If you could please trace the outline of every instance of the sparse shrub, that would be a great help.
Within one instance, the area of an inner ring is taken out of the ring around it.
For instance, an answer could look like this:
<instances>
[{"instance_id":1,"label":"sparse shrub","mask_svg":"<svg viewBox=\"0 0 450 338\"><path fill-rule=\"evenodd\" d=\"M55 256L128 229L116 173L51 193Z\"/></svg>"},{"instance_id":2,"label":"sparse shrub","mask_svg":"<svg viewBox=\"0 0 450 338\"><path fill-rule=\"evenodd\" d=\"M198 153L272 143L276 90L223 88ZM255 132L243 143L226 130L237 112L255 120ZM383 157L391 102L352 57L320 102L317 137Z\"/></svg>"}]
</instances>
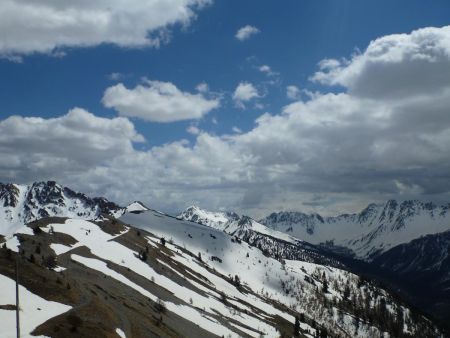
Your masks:
<instances>
[{"instance_id":1,"label":"sparse shrub","mask_svg":"<svg viewBox=\"0 0 450 338\"><path fill-rule=\"evenodd\" d=\"M164 237L161 237L160 242L162 246L165 246L166 245L166 241Z\"/></svg>"},{"instance_id":2,"label":"sparse shrub","mask_svg":"<svg viewBox=\"0 0 450 338\"><path fill-rule=\"evenodd\" d=\"M234 285L237 286L235 287L239 289L241 286L241 284L240 279L238 275L235 275L234 278Z\"/></svg>"},{"instance_id":3,"label":"sparse shrub","mask_svg":"<svg viewBox=\"0 0 450 338\"><path fill-rule=\"evenodd\" d=\"M83 322L81 318L78 316L74 314L71 314L67 316L67 321L71 326L71 331L73 332L77 332L79 327L81 326Z\"/></svg>"},{"instance_id":4,"label":"sparse shrub","mask_svg":"<svg viewBox=\"0 0 450 338\"><path fill-rule=\"evenodd\" d=\"M44 266L51 270L52 270L57 266L56 257L54 255L50 255L46 257L44 261Z\"/></svg>"},{"instance_id":5,"label":"sparse shrub","mask_svg":"<svg viewBox=\"0 0 450 338\"><path fill-rule=\"evenodd\" d=\"M31 254L30 257L29 261L32 263L35 263L35 258L33 254Z\"/></svg>"},{"instance_id":6,"label":"sparse shrub","mask_svg":"<svg viewBox=\"0 0 450 338\"><path fill-rule=\"evenodd\" d=\"M145 251L140 251L139 254L139 258L143 261L147 261L147 252Z\"/></svg>"},{"instance_id":7,"label":"sparse shrub","mask_svg":"<svg viewBox=\"0 0 450 338\"><path fill-rule=\"evenodd\" d=\"M42 233L42 229L39 227L37 226L33 228L33 233L34 235L38 235Z\"/></svg>"},{"instance_id":8,"label":"sparse shrub","mask_svg":"<svg viewBox=\"0 0 450 338\"><path fill-rule=\"evenodd\" d=\"M166 306L164 302L160 299L158 297L158 299L155 305L155 308L158 313L165 313L166 311Z\"/></svg>"}]
</instances>

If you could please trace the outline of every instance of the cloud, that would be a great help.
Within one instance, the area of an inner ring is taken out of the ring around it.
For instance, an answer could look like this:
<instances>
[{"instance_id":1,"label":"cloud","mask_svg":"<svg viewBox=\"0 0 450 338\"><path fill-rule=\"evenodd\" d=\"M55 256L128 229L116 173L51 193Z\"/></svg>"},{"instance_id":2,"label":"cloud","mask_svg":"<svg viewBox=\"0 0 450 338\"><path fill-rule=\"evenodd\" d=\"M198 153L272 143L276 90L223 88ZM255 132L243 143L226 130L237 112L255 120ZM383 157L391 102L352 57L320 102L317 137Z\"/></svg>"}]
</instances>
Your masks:
<instances>
[{"instance_id":1,"label":"cloud","mask_svg":"<svg viewBox=\"0 0 450 338\"><path fill-rule=\"evenodd\" d=\"M401 97L408 97L414 95L428 95L448 87L450 83L450 68L448 64L450 52L450 26L439 28L430 27L416 30L408 34L397 34L385 36L372 41L364 52L355 54L349 59L338 60L330 59L323 60L319 64L321 70L310 77L313 81L328 85L339 85L345 87L354 96L377 99L397 99Z\"/></svg>"},{"instance_id":2,"label":"cloud","mask_svg":"<svg viewBox=\"0 0 450 338\"><path fill-rule=\"evenodd\" d=\"M198 84L196 88L197 91L201 93L208 93L210 89L209 90L209 85L207 83L203 82L199 84Z\"/></svg>"},{"instance_id":3,"label":"cloud","mask_svg":"<svg viewBox=\"0 0 450 338\"><path fill-rule=\"evenodd\" d=\"M258 67L258 70L263 73L267 75L267 76L274 77L278 77L280 75L279 73L272 70L270 66L266 65L262 65Z\"/></svg>"},{"instance_id":4,"label":"cloud","mask_svg":"<svg viewBox=\"0 0 450 338\"><path fill-rule=\"evenodd\" d=\"M233 126L232 129L233 132L238 134L242 133L242 130L236 126Z\"/></svg>"},{"instance_id":5,"label":"cloud","mask_svg":"<svg viewBox=\"0 0 450 338\"><path fill-rule=\"evenodd\" d=\"M121 117L111 119L98 117L80 108L74 108L61 117L46 119L38 117L28 117L12 116L0 122L0 153L3 160L0 166L0 176L4 179L17 180L32 180L38 177L42 179L51 178L58 172L62 175L77 175L90 168L98 166L107 161L123 155L129 155L134 152L133 143L146 141L135 129L134 126L128 119Z\"/></svg>"},{"instance_id":6,"label":"cloud","mask_svg":"<svg viewBox=\"0 0 450 338\"><path fill-rule=\"evenodd\" d=\"M105 91L102 101L105 106L109 108L113 108L118 111L121 116L134 117L153 122L170 122L194 119L199 119L212 110L220 106L220 101L216 98L208 99L202 93L196 94L181 91L173 83L147 80L144 85L139 85L132 89L128 89L121 83L108 88Z\"/></svg>"},{"instance_id":7,"label":"cloud","mask_svg":"<svg viewBox=\"0 0 450 338\"><path fill-rule=\"evenodd\" d=\"M128 0L125 7L122 0L78 1L57 1L49 0L33 1L1 0L0 5L0 55L18 61L22 55L36 53L61 54L60 48L71 47L90 47L105 43L112 44L122 47L157 47L166 42L170 39L170 28L176 24L187 25L195 18L195 11L208 4L210 0L150 0L146 1L134 0Z\"/></svg>"},{"instance_id":8,"label":"cloud","mask_svg":"<svg viewBox=\"0 0 450 338\"><path fill-rule=\"evenodd\" d=\"M107 77L109 80L114 81L118 81L124 78L126 76L123 74L118 72L115 72L108 74Z\"/></svg>"},{"instance_id":9,"label":"cloud","mask_svg":"<svg viewBox=\"0 0 450 338\"><path fill-rule=\"evenodd\" d=\"M245 25L247 26L242 27L237 31L235 36L238 40L243 41L248 39L252 36L259 33L260 31L259 29L255 27L250 25Z\"/></svg>"},{"instance_id":10,"label":"cloud","mask_svg":"<svg viewBox=\"0 0 450 338\"><path fill-rule=\"evenodd\" d=\"M216 135L203 131L196 136L194 141L180 140L143 150L132 144L144 141L127 118L106 119L81 111L53 119L32 119L12 117L0 122L0 180L26 181L50 177L84 191L93 191L123 203L140 198L158 209L177 211L194 202L211 209L233 209L259 216L274 210L302 209L306 211L334 212L353 211L367 203L393 197L450 200L450 134L450 84L443 81L439 90L431 90L426 77L401 95L365 95L355 91L350 82L340 92L314 93L309 98L290 103L277 114L263 114L256 120L253 128L247 132L222 135ZM438 59L444 74L450 66L450 54L445 59L437 45L442 43L439 39L433 39L432 47L426 47L428 63ZM390 78L374 73L367 73L363 66L352 78L356 79L363 75L373 88L390 87ZM421 73L419 67L427 67L426 63L409 62L411 58L402 58L397 65L404 72L414 74ZM424 29L433 32L436 37L450 37L447 28ZM405 40L420 30L406 35L385 36L396 46L396 39ZM381 70L387 64L382 55L371 66ZM402 44L396 55L403 55L411 44ZM390 48L383 48L379 53L390 53ZM329 63L327 72L336 67Z\"/></svg>"},{"instance_id":11,"label":"cloud","mask_svg":"<svg viewBox=\"0 0 450 338\"><path fill-rule=\"evenodd\" d=\"M234 92L232 97L238 106L244 107L244 103L252 100L252 99L260 97L260 94L259 94L257 89L251 83L247 82L240 82L236 88Z\"/></svg>"},{"instance_id":12,"label":"cloud","mask_svg":"<svg viewBox=\"0 0 450 338\"><path fill-rule=\"evenodd\" d=\"M196 135L200 134L201 131L200 130L197 126L191 125L186 129L186 130L189 134Z\"/></svg>"},{"instance_id":13,"label":"cloud","mask_svg":"<svg viewBox=\"0 0 450 338\"><path fill-rule=\"evenodd\" d=\"M288 99L292 100L296 100L300 99L300 95L301 93L300 89L296 86L292 85L290 85L286 87L286 95Z\"/></svg>"}]
</instances>

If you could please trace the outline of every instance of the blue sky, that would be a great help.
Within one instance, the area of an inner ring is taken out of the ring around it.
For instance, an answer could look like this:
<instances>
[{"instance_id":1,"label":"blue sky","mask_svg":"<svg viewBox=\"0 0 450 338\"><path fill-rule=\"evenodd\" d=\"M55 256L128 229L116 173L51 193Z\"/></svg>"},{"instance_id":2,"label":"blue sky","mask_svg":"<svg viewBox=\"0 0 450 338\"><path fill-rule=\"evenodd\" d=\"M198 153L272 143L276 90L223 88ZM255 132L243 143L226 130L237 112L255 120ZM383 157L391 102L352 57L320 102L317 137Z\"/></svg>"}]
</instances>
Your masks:
<instances>
[{"instance_id":1,"label":"blue sky","mask_svg":"<svg viewBox=\"0 0 450 338\"><path fill-rule=\"evenodd\" d=\"M210 113L198 122L201 127L218 134L229 133L234 125L245 131L251 129L255 118L265 112L278 113L287 103L285 86L295 85L302 89L315 90L317 86L308 81L308 77L317 70L317 64L321 59L347 57L355 48L364 49L372 39L388 34L408 32L421 27L434 26L443 26L449 23L450 3L446 1L375 1L325 1L284 1L282 5L275 1L217 1L198 12L198 17L185 29L175 28L170 42L159 48L126 49L111 45L86 48L69 48L65 56L60 58L41 54L25 57L22 63L13 63L7 60L0 60L0 90L1 110L3 117L13 114L28 116L59 116L75 106L84 108L100 116L115 116L116 112L103 106L100 101L106 88L116 82L107 78L110 73L120 73L125 76L119 80L132 88L144 77L155 80L172 82L183 91L193 92L198 84L203 81L209 84L211 90L224 93L225 97L221 108ZM276 85L266 85L267 95L259 101L266 107L260 109L238 109L230 99L230 95L240 81L248 81L256 85L269 79L256 68L266 64L279 74L280 82ZM147 137L150 145L157 145L179 139L192 137L185 131L190 121L165 124L136 121L136 128ZM247 23L260 29L260 33L241 43L235 37L236 31ZM216 125L210 122L214 117L220 122Z\"/></svg>"},{"instance_id":2,"label":"blue sky","mask_svg":"<svg viewBox=\"0 0 450 338\"><path fill-rule=\"evenodd\" d=\"M200 144L199 135L187 132L189 126L196 126L199 132L219 139L231 147L246 142L257 125L256 120L266 112L275 118L296 101L316 100L304 92L295 101L286 97L286 86L293 85L302 90L324 94L357 92L348 80L330 79L330 69L325 69L329 76L325 81L309 79L319 70L319 62L324 59L351 60L354 53L362 55L372 40L398 33L410 34L414 30L429 27L442 28L450 23L450 3L446 1L334 1L214 1L198 8L193 1L179 1L174 6L191 7L194 14L182 25L177 17L171 18L175 25L161 24L149 32L169 31L170 39L158 47L126 45L114 42L121 27L115 27L111 35L92 42L85 36L76 37L77 42L55 42L59 33L57 29L35 36L17 35L24 43L13 45L8 38L23 28L16 22L6 23L0 36L0 118L5 121L13 115L40 117L45 121L64 116L73 107L80 107L96 117L112 121L119 115L117 107L107 108L102 100L106 89L122 83L129 91L139 85L144 87L153 86L142 79L170 83L184 93L201 96L208 100L217 100L219 107L203 112L199 118L160 123L122 113L145 142L128 141L135 151L151 151L184 139L190 140L183 147L190 151ZM61 167L58 174L25 160L18 161L28 168L25 174L4 164L0 179L23 181L56 178L92 193L105 194L122 202L135 196L143 200L174 199L172 203L155 202L163 208L171 209L198 202L206 207L248 209L257 213L289 204L288 208L307 209L317 200L319 210L332 206L334 211L359 208L365 201L380 200L401 194L384 181L370 193L370 183L362 190L338 187L331 189L299 181L292 184L298 187L284 195L283 188L292 172L306 165L294 160L286 169L289 174L279 181L271 181L272 189L261 194L277 196L275 204L253 198L262 192L254 187L265 183L253 177L274 177L267 172L261 174L246 166L237 174L252 177L245 182L231 178L205 185L188 181L189 188L175 196L158 186L159 193L144 194L134 191L128 195L120 195L106 187L112 183L99 178L87 183L79 175L93 170L97 174L101 168L112 166L113 158L106 158L100 162L78 163L70 168L79 167L79 173ZM385 176L394 186L409 187L407 195L440 199L447 198L447 190L426 189L421 185L439 186L438 182L430 182L425 178L415 179L412 171L406 172L387 166L369 174L378 181ZM259 96L243 102L244 106L232 98L239 83L252 83ZM260 31L241 42L236 37L237 30L247 25L254 27ZM153 165L154 158L160 158L157 165L163 168L172 166L164 156L153 154L148 166ZM345 182L362 168L349 165L350 169L342 173ZM45 51L30 45L33 39L51 43ZM404 163L412 168L431 164L408 158ZM243 132L241 139L228 140L226 134L236 134L236 127ZM207 93L199 93L196 88L201 82L210 86ZM43 153L55 160L61 158L44 150L37 150L34 154ZM308 196L296 204L285 202L298 196ZM260 158L253 147L245 158ZM196 197L185 201L189 189L195 190ZM269 164L280 166L288 165L284 157L278 162ZM209 204L213 193L225 195ZM262 65L270 66L271 74L260 71ZM191 153L190 158L206 161L201 155ZM207 168L197 168L200 177ZM179 182L168 178L167 185ZM24 135L16 136L21 140L27 139ZM357 180L348 185L360 185ZM311 168L306 177L317 169ZM443 164L439 173L446 171ZM304 175L299 171L296 177Z\"/></svg>"}]
</instances>

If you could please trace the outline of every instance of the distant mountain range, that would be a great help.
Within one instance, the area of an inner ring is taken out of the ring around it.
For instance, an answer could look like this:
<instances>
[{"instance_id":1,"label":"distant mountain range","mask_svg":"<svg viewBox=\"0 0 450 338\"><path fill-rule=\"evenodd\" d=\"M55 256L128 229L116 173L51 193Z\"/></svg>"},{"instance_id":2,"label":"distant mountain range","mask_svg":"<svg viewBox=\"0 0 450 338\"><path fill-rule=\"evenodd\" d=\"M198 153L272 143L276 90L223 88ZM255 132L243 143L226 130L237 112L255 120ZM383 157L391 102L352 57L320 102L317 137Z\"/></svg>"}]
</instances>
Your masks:
<instances>
[{"instance_id":1,"label":"distant mountain range","mask_svg":"<svg viewBox=\"0 0 450 338\"><path fill-rule=\"evenodd\" d=\"M439 206L432 203L425 203L415 200L399 202L395 200L389 200L383 205L371 204L359 213L351 214L345 214L334 217L323 217L318 214L307 214L300 212L281 212L273 213L258 222L268 227L288 234L311 243L325 245L330 248L337 247L343 247L350 250L358 257L369 261L384 252L400 244L406 243L425 235L440 233L450 229L450 204Z\"/></svg>"}]
</instances>

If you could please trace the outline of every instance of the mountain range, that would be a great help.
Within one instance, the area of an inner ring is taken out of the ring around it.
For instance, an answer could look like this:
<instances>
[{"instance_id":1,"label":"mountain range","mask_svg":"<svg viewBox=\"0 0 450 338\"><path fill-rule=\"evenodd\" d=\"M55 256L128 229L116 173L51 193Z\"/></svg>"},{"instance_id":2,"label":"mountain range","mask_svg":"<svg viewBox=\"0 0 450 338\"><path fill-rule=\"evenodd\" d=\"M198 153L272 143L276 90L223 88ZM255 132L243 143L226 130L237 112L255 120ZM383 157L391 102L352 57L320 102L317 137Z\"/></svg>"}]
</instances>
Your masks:
<instances>
[{"instance_id":1,"label":"mountain range","mask_svg":"<svg viewBox=\"0 0 450 338\"><path fill-rule=\"evenodd\" d=\"M19 261L22 328L23 336L74 337L217 337L291 337L444 337L445 333L412 305L375 280L355 272L351 245L338 251L336 245L316 245L284 226L266 225L235 213L213 213L191 206L176 218L154 210L137 201L124 208L104 198L92 198L52 182L38 182L30 185L0 184L0 270L0 289L9 291L0 293L0 330L5 337L14 336L14 288L15 264ZM408 242L378 251L376 255L362 255L356 261L382 269L388 268L402 278L411 278L418 272L418 284L428 283L438 291L449 286L433 279L435 271L448 282L448 232L435 232ZM443 297L435 305L440 312L448 308L448 301ZM313 235L324 222L311 224ZM403 229L414 223L406 216ZM445 218L437 206L434 215ZM305 228L298 221L291 228ZM419 250L423 255L414 258Z\"/></svg>"},{"instance_id":2,"label":"mountain range","mask_svg":"<svg viewBox=\"0 0 450 338\"><path fill-rule=\"evenodd\" d=\"M400 244L406 243L425 235L440 233L450 229L450 204L439 206L431 202L426 203L415 200L410 200L399 202L395 200L390 200L383 204L371 204L359 213L351 214L344 214L333 217L323 217L318 214L307 214L300 212L281 212L273 213L258 222L268 227L291 235L314 244L320 244L332 247L345 247L358 257L369 261L378 255Z\"/></svg>"},{"instance_id":3,"label":"mountain range","mask_svg":"<svg viewBox=\"0 0 450 338\"><path fill-rule=\"evenodd\" d=\"M413 304L436 318L442 325L446 326L450 317L450 245L448 238L450 231L449 205L438 206L434 204L415 201L398 202L391 200L383 205L371 204L358 214L345 214L334 217L323 217L317 214L306 214L299 212L283 212L273 213L258 222L246 216L240 216L232 212L210 212L195 206L189 207L177 217L210 226L239 237L264 251L269 250L272 255L279 255L283 258L305 260L337 267L342 267L366 277L376 279L402 295ZM248 232L253 233L253 237L266 245L262 246L248 239L252 237L240 235ZM292 239L297 245L291 245Z\"/></svg>"}]
</instances>

